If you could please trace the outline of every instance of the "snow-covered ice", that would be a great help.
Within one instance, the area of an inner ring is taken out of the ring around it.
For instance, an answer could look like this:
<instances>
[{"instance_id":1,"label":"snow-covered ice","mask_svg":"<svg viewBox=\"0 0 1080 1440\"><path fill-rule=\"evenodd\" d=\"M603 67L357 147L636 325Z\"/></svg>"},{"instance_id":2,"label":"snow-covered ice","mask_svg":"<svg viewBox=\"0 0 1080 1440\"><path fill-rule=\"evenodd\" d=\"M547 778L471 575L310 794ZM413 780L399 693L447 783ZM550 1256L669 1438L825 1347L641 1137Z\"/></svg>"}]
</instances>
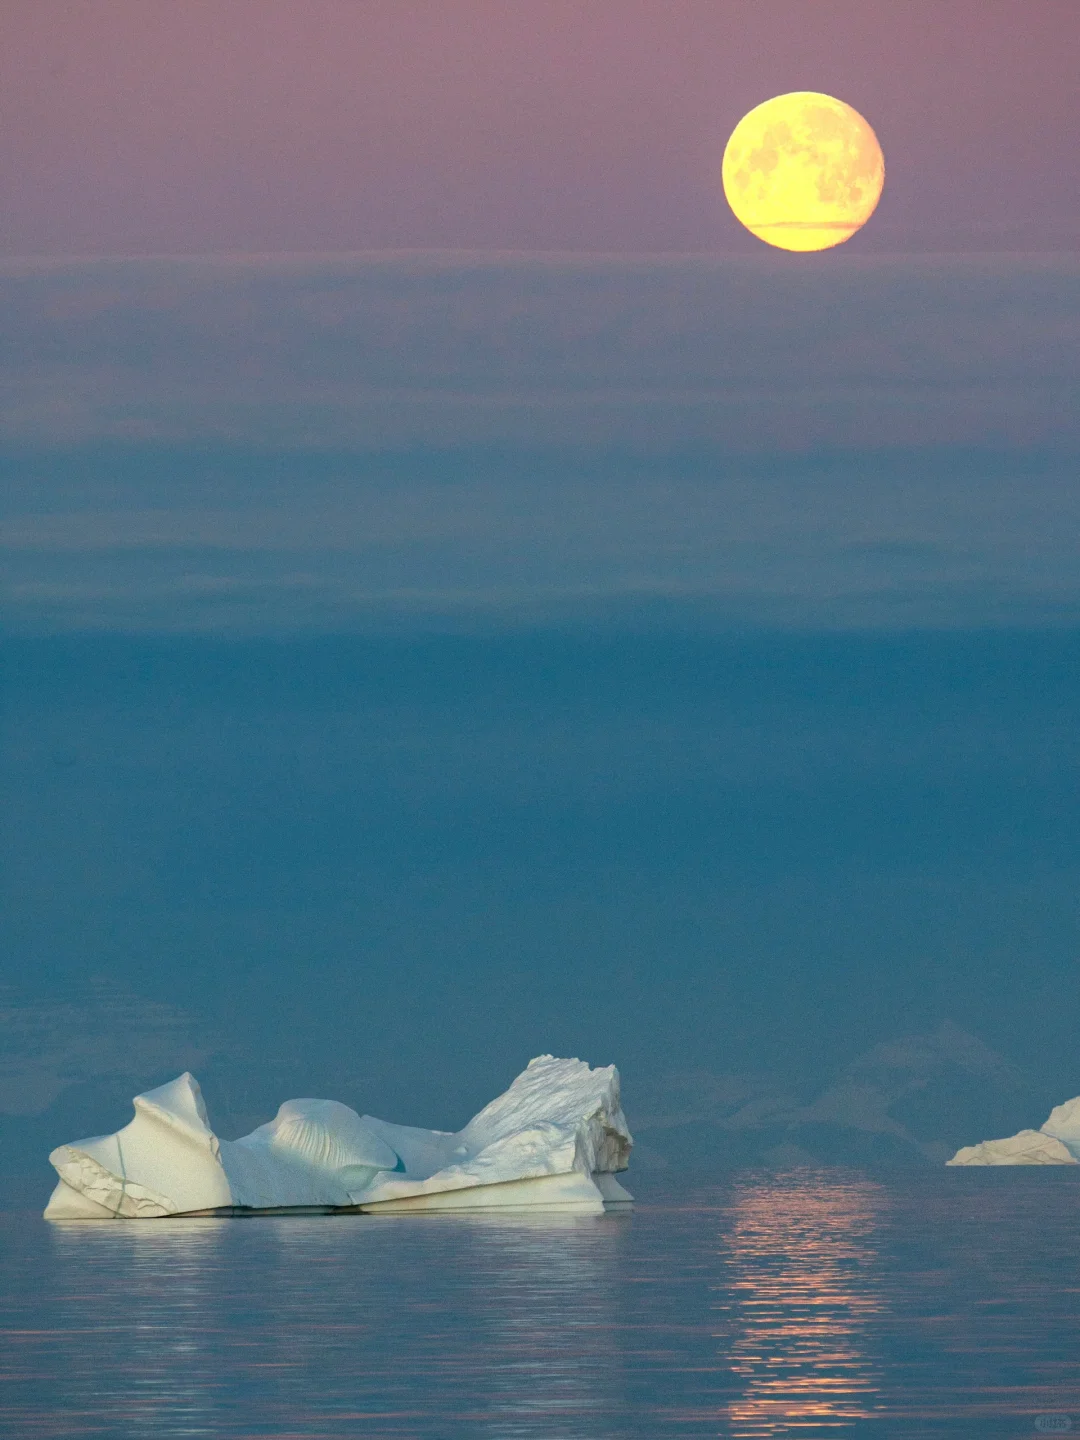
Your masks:
<instances>
[{"instance_id":1,"label":"snow-covered ice","mask_svg":"<svg viewBox=\"0 0 1080 1440\"><path fill-rule=\"evenodd\" d=\"M1080 1164L1080 1096L1054 1108L1049 1118L1038 1130L1024 1130L1013 1136L1002 1139L985 1141L973 1146L962 1147L947 1164L958 1166Z\"/></svg>"},{"instance_id":2,"label":"snow-covered ice","mask_svg":"<svg viewBox=\"0 0 1080 1440\"><path fill-rule=\"evenodd\" d=\"M619 1074L614 1066L592 1069L583 1061L545 1056L535 1058L513 1084L456 1133L426 1130L387 1123L330 1100L302 1099L283 1103L274 1120L236 1141L221 1140L213 1133L197 1081L190 1073L134 1099L135 1118L116 1134L60 1145L49 1157L60 1178L44 1214L49 1218L147 1218L214 1211L358 1209L363 1211L551 1207L598 1211L632 1200L614 1176L627 1168L632 1141L620 1103Z\"/></svg>"}]
</instances>

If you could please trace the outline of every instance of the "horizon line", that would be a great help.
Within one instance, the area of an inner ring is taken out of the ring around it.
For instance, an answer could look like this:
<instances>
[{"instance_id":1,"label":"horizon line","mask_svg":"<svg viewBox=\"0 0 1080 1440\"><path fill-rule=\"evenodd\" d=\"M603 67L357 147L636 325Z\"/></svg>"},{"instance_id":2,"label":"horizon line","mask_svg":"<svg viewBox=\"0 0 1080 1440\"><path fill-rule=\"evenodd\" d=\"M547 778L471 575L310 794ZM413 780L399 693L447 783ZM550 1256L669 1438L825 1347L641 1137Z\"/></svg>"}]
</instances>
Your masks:
<instances>
[{"instance_id":1,"label":"horizon line","mask_svg":"<svg viewBox=\"0 0 1080 1440\"><path fill-rule=\"evenodd\" d=\"M503 263L653 264L706 263L831 264L843 260L866 264L889 262L929 262L937 260L1071 260L1080 264L1080 252L1075 246L1047 249L1017 248L946 248L878 251L850 250L842 246L808 252L781 251L763 244L761 250L694 249L690 250L636 250L487 247L425 247L411 246L333 250L262 250L67 252L47 252L0 254L0 272L21 267L42 269L125 264L215 264L225 266L243 264L283 265L356 262Z\"/></svg>"}]
</instances>

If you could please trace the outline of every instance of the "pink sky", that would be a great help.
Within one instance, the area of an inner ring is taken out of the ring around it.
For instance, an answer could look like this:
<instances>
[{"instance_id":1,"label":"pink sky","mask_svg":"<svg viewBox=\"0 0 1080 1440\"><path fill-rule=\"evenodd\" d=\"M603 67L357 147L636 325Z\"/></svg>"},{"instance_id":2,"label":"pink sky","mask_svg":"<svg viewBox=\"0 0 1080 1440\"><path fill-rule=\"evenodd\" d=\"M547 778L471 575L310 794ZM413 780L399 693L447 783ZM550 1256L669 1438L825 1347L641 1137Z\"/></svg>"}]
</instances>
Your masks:
<instances>
[{"instance_id":1,"label":"pink sky","mask_svg":"<svg viewBox=\"0 0 1080 1440\"><path fill-rule=\"evenodd\" d=\"M1080 234L1080 171L1075 142L1080 6L1073 0L542 0L6 0L0 78L0 251L7 254L66 254L321 251L419 247L642 251L753 251L758 243L740 230L722 200L718 173L725 139L744 111L771 95L792 89L824 89L860 109L877 129L889 167L885 195L875 219L847 250L1074 249Z\"/></svg>"}]
</instances>

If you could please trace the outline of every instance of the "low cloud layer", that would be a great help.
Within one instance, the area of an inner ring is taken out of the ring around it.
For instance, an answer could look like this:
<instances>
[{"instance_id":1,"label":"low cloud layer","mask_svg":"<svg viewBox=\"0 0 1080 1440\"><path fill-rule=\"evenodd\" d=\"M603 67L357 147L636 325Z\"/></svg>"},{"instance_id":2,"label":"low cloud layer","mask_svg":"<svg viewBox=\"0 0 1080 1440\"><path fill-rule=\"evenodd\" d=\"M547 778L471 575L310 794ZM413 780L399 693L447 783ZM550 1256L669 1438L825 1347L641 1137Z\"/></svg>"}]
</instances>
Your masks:
<instances>
[{"instance_id":1,"label":"low cloud layer","mask_svg":"<svg viewBox=\"0 0 1080 1440\"><path fill-rule=\"evenodd\" d=\"M10 629L27 632L85 629L257 634L584 621L660 623L817 628L1074 624L1080 617L1080 505L1071 457L913 452L733 462L705 454L683 462L635 457L514 455L281 457L144 447L133 452L15 459L8 467L9 514L0 513L4 608Z\"/></svg>"},{"instance_id":2,"label":"low cloud layer","mask_svg":"<svg viewBox=\"0 0 1080 1440\"><path fill-rule=\"evenodd\" d=\"M91 1081L139 1076L198 1067L222 1048L220 1039L210 1038L191 1015L171 1006L137 997L102 976L84 986L84 993L65 1003L16 1004L8 994L0 994L0 1012L6 1041L0 1060L0 1117L39 1115L72 1087Z\"/></svg>"},{"instance_id":3,"label":"low cloud layer","mask_svg":"<svg viewBox=\"0 0 1080 1440\"><path fill-rule=\"evenodd\" d=\"M533 619L686 606L726 625L871 626L1073 623L1080 615L1074 454L1080 446L1080 268L1069 258L726 260L619 261L415 256L304 261L145 261L8 265L0 274L9 348L0 362L0 547L6 611L14 629L108 628L185 631L353 629L395 623Z\"/></svg>"},{"instance_id":4,"label":"low cloud layer","mask_svg":"<svg viewBox=\"0 0 1080 1440\"><path fill-rule=\"evenodd\" d=\"M928 444L1074 444L1080 440L1076 347L1080 334L1080 267L1072 257L880 258L605 260L415 256L312 260L7 263L0 273L8 350L0 371L0 434L10 442L58 444L108 438L229 441L266 447L393 449L418 445L595 444L668 450L703 442L738 451Z\"/></svg>"}]
</instances>

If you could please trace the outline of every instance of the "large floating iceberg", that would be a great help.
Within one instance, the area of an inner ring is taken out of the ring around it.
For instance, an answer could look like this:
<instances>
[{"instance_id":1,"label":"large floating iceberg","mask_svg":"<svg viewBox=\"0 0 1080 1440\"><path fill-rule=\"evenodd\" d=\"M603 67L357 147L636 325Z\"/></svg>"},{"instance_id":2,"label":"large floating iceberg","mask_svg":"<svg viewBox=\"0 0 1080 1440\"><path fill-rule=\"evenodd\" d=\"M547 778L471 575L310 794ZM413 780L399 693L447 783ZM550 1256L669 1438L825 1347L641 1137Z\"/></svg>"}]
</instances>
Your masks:
<instances>
[{"instance_id":1,"label":"large floating iceberg","mask_svg":"<svg viewBox=\"0 0 1080 1440\"><path fill-rule=\"evenodd\" d=\"M536 1057L510 1087L455 1134L384 1123L331 1100L300 1099L283 1103L274 1120L236 1141L220 1140L212 1131L198 1083L190 1073L134 1099L135 1118L118 1133L59 1146L49 1157L60 1178L44 1213L50 1219L133 1218L268 1211L387 1211L554 1207L597 1212L632 1201L614 1176L627 1168L632 1141L620 1103L619 1074L614 1066L592 1069L583 1061L546 1056Z\"/></svg>"},{"instance_id":2,"label":"large floating iceberg","mask_svg":"<svg viewBox=\"0 0 1080 1440\"><path fill-rule=\"evenodd\" d=\"M957 1166L1080 1164L1080 1096L1054 1108L1049 1118L1038 1130L1023 1130L1013 1136L961 1148L947 1164Z\"/></svg>"}]
</instances>

